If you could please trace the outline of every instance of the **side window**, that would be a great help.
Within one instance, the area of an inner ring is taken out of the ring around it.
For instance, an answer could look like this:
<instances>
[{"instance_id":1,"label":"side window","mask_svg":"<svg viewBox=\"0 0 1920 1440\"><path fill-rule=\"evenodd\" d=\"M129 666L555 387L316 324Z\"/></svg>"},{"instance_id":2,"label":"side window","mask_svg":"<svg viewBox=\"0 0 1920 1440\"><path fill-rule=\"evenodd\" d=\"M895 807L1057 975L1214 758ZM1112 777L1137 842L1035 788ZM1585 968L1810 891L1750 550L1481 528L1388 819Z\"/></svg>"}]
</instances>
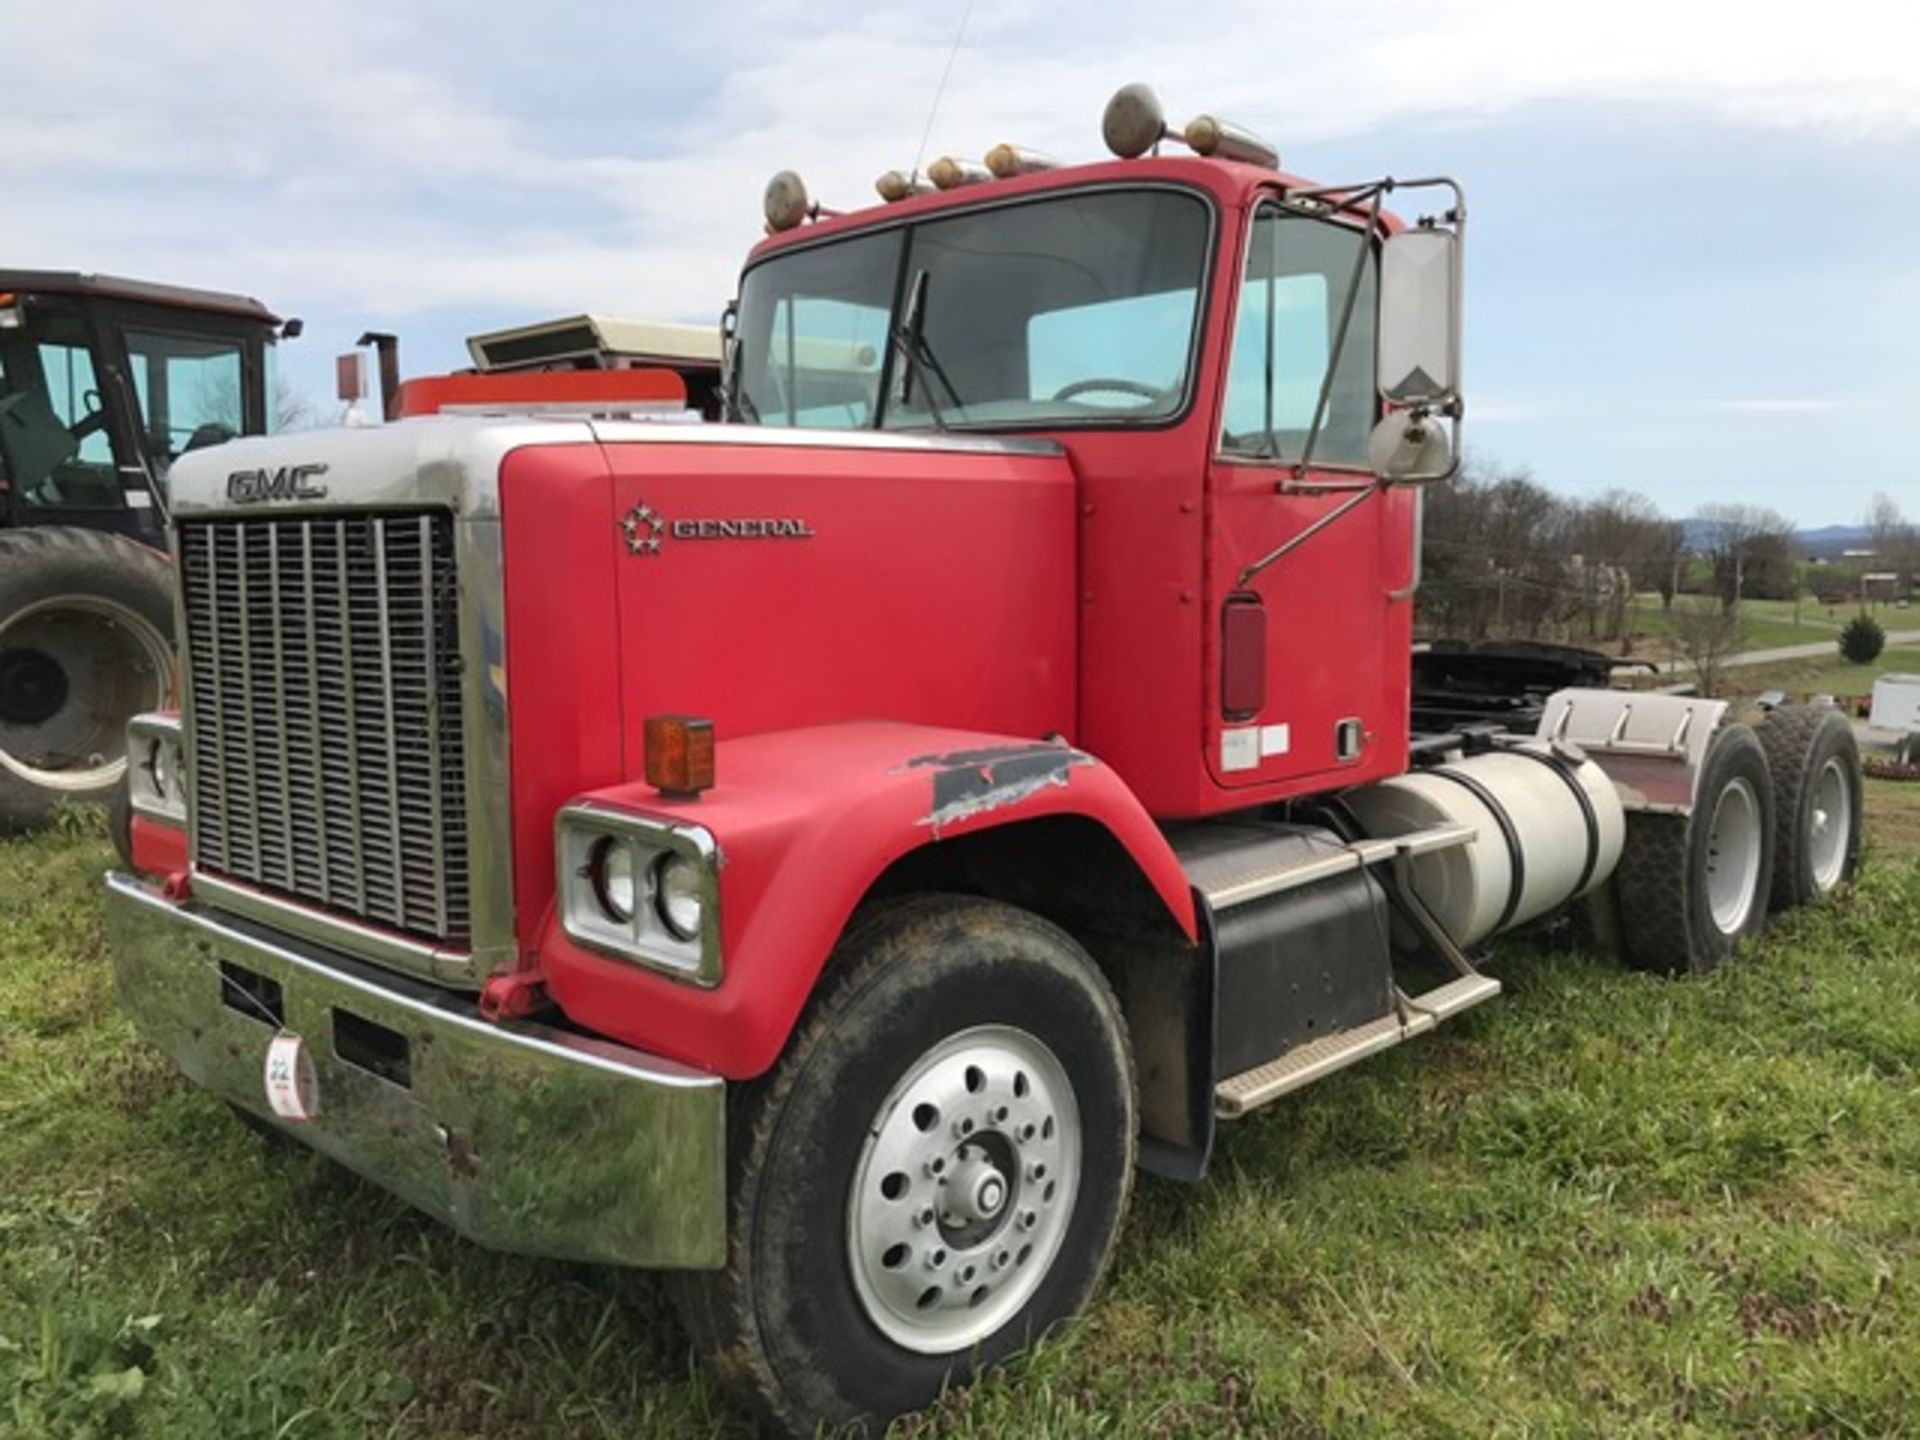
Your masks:
<instances>
[{"instance_id":1,"label":"side window","mask_svg":"<svg viewBox=\"0 0 1920 1440\"><path fill-rule=\"evenodd\" d=\"M1287 462L1301 458L1330 361L1361 234L1350 226L1265 208L1257 215L1250 240L1247 268L1238 300L1223 416L1221 447L1224 453ZM1377 262L1368 255L1313 456L1315 461L1338 465L1365 465L1367 439L1378 412L1375 388L1375 337L1377 306Z\"/></svg>"},{"instance_id":2,"label":"side window","mask_svg":"<svg viewBox=\"0 0 1920 1440\"><path fill-rule=\"evenodd\" d=\"M125 503L118 482L112 443L86 328L78 317L55 306L28 307L23 320L0 332L0 348L6 355L4 379L0 381L0 462L19 505L29 508L115 509Z\"/></svg>"},{"instance_id":3,"label":"side window","mask_svg":"<svg viewBox=\"0 0 1920 1440\"><path fill-rule=\"evenodd\" d=\"M70 431L77 431L87 419L101 411L102 403L94 375L91 354L83 342L65 343L43 341L38 347L48 400L59 419ZM112 459L110 440L105 429L96 424L79 439L78 461L111 469Z\"/></svg>"}]
</instances>

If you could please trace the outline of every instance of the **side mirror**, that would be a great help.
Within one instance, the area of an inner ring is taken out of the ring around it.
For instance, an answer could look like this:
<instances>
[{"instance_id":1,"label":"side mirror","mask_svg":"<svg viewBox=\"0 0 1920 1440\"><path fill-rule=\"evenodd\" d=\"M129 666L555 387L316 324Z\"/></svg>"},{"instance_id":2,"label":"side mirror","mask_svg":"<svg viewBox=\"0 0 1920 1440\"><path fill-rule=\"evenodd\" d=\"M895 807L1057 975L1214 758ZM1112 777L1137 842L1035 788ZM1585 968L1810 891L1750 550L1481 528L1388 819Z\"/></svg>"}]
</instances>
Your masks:
<instances>
[{"instance_id":1,"label":"side mirror","mask_svg":"<svg viewBox=\"0 0 1920 1440\"><path fill-rule=\"evenodd\" d=\"M1461 247L1459 234L1453 229L1421 227L1395 233L1383 245L1379 302L1378 381L1380 396L1392 406L1447 408L1459 397L1461 342Z\"/></svg>"},{"instance_id":2,"label":"side mirror","mask_svg":"<svg viewBox=\"0 0 1920 1440\"><path fill-rule=\"evenodd\" d=\"M1368 440L1368 460L1375 475L1389 484L1418 484L1449 480L1457 468L1452 427L1437 415L1425 410L1392 410L1375 426Z\"/></svg>"}]
</instances>

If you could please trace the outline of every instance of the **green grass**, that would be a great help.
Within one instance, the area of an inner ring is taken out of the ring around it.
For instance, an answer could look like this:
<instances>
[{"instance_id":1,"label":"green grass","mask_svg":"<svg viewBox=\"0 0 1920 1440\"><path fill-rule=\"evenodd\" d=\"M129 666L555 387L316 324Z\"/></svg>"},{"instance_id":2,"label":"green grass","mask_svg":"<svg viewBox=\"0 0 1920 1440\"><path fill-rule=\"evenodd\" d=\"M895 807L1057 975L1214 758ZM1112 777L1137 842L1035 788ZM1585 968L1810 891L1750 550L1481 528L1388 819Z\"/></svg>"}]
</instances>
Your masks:
<instances>
[{"instance_id":1,"label":"green grass","mask_svg":"<svg viewBox=\"0 0 1920 1440\"><path fill-rule=\"evenodd\" d=\"M902 1430L916 1435L1693 1436L1920 1434L1920 859L1920 787L1875 786L1869 804L1883 839L1851 906L1795 916L1710 980L1670 983L1567 952L1509 952L1498 968L1513 993L1441 1031L1224 1131L1213 1178L1197 1190L1143 1181L1111 1285L1087 1322L1008 1372ZM89 825L0 848L0 1436L27 1437L693 1436L741 1433L646 1278L486 1254L307 1153L269 1150L139 1044L114 1011L94 889L108 851Z\"/></svg>"},{"instance_id":2,"label":"green grass","mask_svg":"<svg viewBox=\"0 0 1920 1440\"><path fill-rule=\"evenodd\" d=\"M1889 647L1870 665L1854 665L1842 660L1836 651L1833 655L1728 669L1724 689L1742 696L1754 696L1775 688L1795 695L1825 693L1840 696L1870 695L1877 676L1888 672L1920 673L1920 646L1909 645Z\"/></svg>"},{"instance_id":3,"label":"green grass","mask_svg":"<svg viewBox=\"0 0 1920 1440\"><path fill-rule=\"evenodd\" d=\"M1792 601L1747 600L1740 606L1747 623L1746 649L1764 649L1837 640L1840 628L1858 607L1825 607L1809 596L1798 608L1799 620L1795 620L1796 608ZM1657 594L1636 595L1628 624L1636 637L1635 654L1658 657L1667 653L1672 632L1671 613L1664 609ZM1904 622L1893 619L1896 612L1887 609L1881 616L1890 629L1907 628ZM1916 620L1912 628L1920 628L1920 620Z\"/></svg>"}]
</instances>

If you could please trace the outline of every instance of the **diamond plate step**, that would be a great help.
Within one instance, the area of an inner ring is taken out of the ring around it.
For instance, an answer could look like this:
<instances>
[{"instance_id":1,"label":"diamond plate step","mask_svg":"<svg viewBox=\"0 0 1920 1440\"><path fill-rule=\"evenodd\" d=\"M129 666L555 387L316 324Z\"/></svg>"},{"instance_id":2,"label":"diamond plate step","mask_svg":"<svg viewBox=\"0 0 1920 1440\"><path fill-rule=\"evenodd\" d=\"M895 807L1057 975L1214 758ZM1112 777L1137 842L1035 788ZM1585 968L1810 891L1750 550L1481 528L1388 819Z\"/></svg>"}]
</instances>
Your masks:
<instances>
[{"instance_id":1,"label":"diamond plate step","mask_svg":"<svg viewBox=\"0 0 1920 1440\"><path fill-rule=\"evenodd\" d=\"M1216 913L1392 859L1398 853L1416 855L1471 842L1475 833L1471 826L1444 825L1389 838L1343 842L1324 831L1214 821L1183 828L1168 835L1187 877Z\"/></svg>"},{"instance_id":2,"label":"diamond plate step","mask_svg":"<svg viewBox=\"0 0 1920 1440\"><path fill-rule=\"evenodd\" d=\"M1237 1117L1435 1027L1439 1023L1500 993L1500 982L1484 974L1458 978L1407 1001L1409 1015L1404 1024L1398 1014L1388 1014L1375 1021L1326 1036L1293 1049L1273 1061L1230 1077L1216 1085L1216 1113L1223 1118Z\"/></svg>"}]
</instances>

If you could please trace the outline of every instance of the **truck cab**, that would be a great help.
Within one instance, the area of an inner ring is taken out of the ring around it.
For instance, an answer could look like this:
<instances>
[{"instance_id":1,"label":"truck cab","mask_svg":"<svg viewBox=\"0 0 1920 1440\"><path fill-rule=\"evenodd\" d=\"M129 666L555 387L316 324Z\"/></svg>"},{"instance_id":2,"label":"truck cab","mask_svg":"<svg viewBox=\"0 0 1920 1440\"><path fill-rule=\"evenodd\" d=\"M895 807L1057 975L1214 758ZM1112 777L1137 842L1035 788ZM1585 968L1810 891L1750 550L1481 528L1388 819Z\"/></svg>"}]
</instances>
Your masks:
<instances>
[{"instance_id":1,"label":"truck cab","mask_svg":"<svg viewBox=\"0 0 1920 1440\"><path fill-rule=\"evenodd\" d=\"M733 418L762 426L891 435L1023 437L1055 447L1073 476L1071 594L1035 601L1067 605L1072 648L1058 668L1076 677L1055 727L1112 764L1157 818L1203 816L1404 769L1416 494L1377 485L1366 445L1384 410L1376 382L1380 239L1397 226L1358 203L1298 196L1313 187L1266 165L1171 156L1117 161L970 185L775 233L754 252L742 281L731 396ZM1339 525L1254 577L1246 570L1356 496ZM837 351L860 365L807 363Z\"/></svg>"},{"instance_id":2,"label":"truck cab","mask_svg":"<svg viewBox=\"0 0 1920 1440\"><path fill-rule=\"evenodd\" d=\"M1643 963L1687 970L1718 963L1770 908L1842 888L1857 852L1857 756L1823 716L1800 716L1765 743L1715 701L1566 687L1493 725L1415 732L1408 693L1421 486L1445 481L1458 454L1461 195L1449 181L1317 187L1285 174L1265 142L1212 116L1172 129L1145 87L1126 87L1102 125L1115 160L1061 167L1011 147L881 182L885 205L835 216L780 174L728 330L722 424L438 417L233 445L174 467L174 540L186 637L182 710L137 719L134 868L107 880L123 1006L201 1085L410 1199L487 1246L674 1271L687 1326L745 1404L780 1432L886 1421L1005 1357L1089 1303L1112 1256L1135 1167L1200 1179L1216 1127L1500 994L1476 959L1495 936L1586 907ZM1856 797L1838 826L1775 820L1813 793ZM1394 190L1438 200L1404 225L1381 208ZM1782 892L1773 850L1789 832L1805 841Z\"/></svg>"}]
</instances>

